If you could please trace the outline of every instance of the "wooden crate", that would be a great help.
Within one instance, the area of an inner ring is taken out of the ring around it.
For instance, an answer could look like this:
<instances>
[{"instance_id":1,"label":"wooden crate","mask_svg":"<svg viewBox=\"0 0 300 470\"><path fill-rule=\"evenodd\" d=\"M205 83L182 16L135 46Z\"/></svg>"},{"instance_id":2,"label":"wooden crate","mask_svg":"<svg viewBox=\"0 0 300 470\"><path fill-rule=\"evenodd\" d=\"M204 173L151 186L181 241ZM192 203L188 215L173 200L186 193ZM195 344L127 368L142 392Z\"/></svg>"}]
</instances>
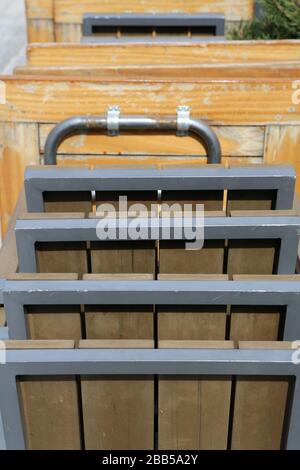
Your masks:
<instances>
[{"instance_id":1,"label":"wooden crate","mask_svg":"<svg viewBox=\"0 0 300 470\"><path fill-rule=\"evenodd\" d=\"M47 42L51 41L62 42L79 42L82 35L81 27L84 13L202 13L224 13L228 27L234 26L243 20L248 20L253 17L254 7L254 0L249 0L230 1L226 0L217 1L215 0L207 0L200 2L197 0L167 0L163 1L157 0L132 0L124 2L115 0L103 0L100 2L96 0L85 0L78 2L71 0L26 0L26 13L28 24L28 38L29 42Z\"/></svg>"},{"instance_id":2,"label":"wooden crate","mask_svg":"<svg viewBox=\"0 0 300 470\"><path fill-rule=\"evenodd\" d=\"M19 396L22 412L27 449L74 449L106 450L111 449L136 450L166 450L278 450L284 446L284 438L293 382L289 377L251 376L180 376L175 374L154 376L71 376L18 376ZM163 341L158 345L160 349L212 349L223 350L234 349L231 341ZM153 349L152 341L88 341L79 342L79 349ZM7 341L7 348L15 350L41 349L45 355L45 349L74 349L73 341ZM238 349L284 349L291 350L291 343L271 342L241 342Z\"/></svg>"},{"instance_id":3,"label":"wooden crate","mask_svg":"<svg viewBox=\"0 0 300 470\"><path fill-rule=\"evenodd\" d=\"M293 165L298 173L300 168L298 149L300 136L300 107L292 101L294 92L294 80L278 78L274 79L191 80L186 79L162 80L105 80L78 78L14 77L2 77L2 83L5 90L6 104L0 106L0 133L3 146L0 150L1 206L2 226L5 231L23 183L24 168L29 164L37 164L42 161L45 139L55 123L77 114L105 114L108 106L114 104L120 105L123 115L136 114L137 108L140 115L174 115L179 104L191 105L192 117L205 119L215 129L222 145L223 163L230 164L288 163ZM68 138L60 148L58 162L63 165L93 165L104 164L183 165L199 163L198 155L205 155L205 151L194 139L169 136L123 135L115 139L105 136L88 135Z\"/></svg>"}]
</instances>

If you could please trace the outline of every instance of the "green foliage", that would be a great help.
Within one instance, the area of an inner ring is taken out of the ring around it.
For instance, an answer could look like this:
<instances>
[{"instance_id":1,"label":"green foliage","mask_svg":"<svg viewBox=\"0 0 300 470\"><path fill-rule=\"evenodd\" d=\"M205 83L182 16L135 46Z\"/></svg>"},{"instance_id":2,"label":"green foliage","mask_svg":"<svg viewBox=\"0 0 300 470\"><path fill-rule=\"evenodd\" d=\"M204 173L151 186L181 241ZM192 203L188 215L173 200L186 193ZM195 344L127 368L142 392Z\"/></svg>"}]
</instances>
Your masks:
<instances>
[{"instance_id":1,"label":"green foliage","mask_svg":"<svg viewBox=\"0 0 300 470\"><path fill-rule=\"evenodd\" d=\"M244 22L236 29L230 33L230 39L242 39L246 40L257 39L300 39L300 0L259 0L257 3L261 4L264 12L263 18L259 19L257 18L248 22Z\"/></svg>"}]
</instances>

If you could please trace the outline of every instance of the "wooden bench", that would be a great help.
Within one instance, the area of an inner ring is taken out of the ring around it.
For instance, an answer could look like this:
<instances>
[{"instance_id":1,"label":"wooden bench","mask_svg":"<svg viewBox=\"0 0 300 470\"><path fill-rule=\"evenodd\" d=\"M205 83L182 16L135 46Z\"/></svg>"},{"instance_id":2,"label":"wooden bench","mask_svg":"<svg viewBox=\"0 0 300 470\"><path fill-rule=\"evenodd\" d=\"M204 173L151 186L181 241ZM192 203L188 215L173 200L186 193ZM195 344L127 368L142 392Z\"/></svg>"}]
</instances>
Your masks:
<instances>
[{"instance_id":1,"label":"wooden bench","mask_svg":"<svg viewBox=\"0 0 300 470\"><path fill-rule=\"evenodd\" d=\"M82 24L84 14L89 13L195 13L224 13L228 28L253 17L254 5L254 0L238 0L240 2L224 0L220 1L212 0L207 0L200 2L196 0L166 0L162 2L159 0L131 0L126 2L126 7L123 2L115 0L103 0L99 2L96 0L83 0L80 3L72 0L26 0L26 13L28 25L28 42L79 42L82 36Z\"/></svg>"}]
</instances>

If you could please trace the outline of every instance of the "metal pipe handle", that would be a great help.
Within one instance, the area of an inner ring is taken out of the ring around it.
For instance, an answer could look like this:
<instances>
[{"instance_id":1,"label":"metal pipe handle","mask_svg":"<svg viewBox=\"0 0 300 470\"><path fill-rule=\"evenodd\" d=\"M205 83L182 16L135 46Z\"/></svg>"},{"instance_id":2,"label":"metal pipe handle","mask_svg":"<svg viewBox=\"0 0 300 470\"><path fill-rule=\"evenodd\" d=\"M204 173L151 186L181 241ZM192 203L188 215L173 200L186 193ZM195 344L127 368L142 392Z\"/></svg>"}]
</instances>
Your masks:
<instances>
[{"instance_id":1,"label":"metal pipe handle","mask_svg":"<svg viewBox=\"0 0 300 470\"><path fill-rule=\"evenodd\" d=\"M83 134L96 131L100 133L106 131L109 135L114 136L118 135L120 130L129 131L155 131L163 133L173 131L179 136L190 135L195 137L203 144L207 154L208 163L213 164L217 164L221 162L221 148L220 143L215 133L207 124L200 120L191 119L189 115L189 108L185 107L179 107L177 117L171 117L153 118L137 116L138 117L120 117L120 112L118 107L110 107L106 117L96 116L78 116L70 118L58 124L50 133L46 141L44 159L46 165L55 165L57 162L57 151L60 145L64 140L72 135Z\"/></svg>"}]
</instances>

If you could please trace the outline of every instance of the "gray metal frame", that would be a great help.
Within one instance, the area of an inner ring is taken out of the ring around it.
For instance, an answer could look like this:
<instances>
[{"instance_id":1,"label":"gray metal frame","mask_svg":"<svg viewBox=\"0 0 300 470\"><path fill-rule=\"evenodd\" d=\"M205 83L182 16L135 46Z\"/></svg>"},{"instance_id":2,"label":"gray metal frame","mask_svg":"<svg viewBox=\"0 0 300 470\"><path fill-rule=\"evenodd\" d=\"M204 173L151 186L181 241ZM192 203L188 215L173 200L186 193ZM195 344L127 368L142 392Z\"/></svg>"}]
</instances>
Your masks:
<instances>
[{"instance_id":1,"label":"gray metal frame","mask_svg":"<svg viewBox=\"0 0 300 470\"><path fill-rule=\"evenodd\" d=\"M291 350L189 350L185 349L127 350L85 350L7 350L6 365L0 366L0 381L1 385L0 404L7 447L10 450L25 450L25 443L20 406L17 387L17 377L26 376L74 375L161 375L250 376L290 376L295 377L295 382L287 440L286 448L290 450L300 450L300 367L293 363Z\"/></svg>"},{"instance_id":2,"label":"gray metal frame","mask_svg":"<svg viewBox=\"0 0 300 470\"><path fill-rule=\"evenodd\" d=\"M296 175L292 166L235 167L231 168L217 167L212 167L208 165L203 167L183 168L140 168L134 167L126 168L104 167L92 169L84 168L74 168L54 167L45 169L39 168L28 168L25 173L25 189L27 204L27 211L32 212L44 212L43 192L48 191L114 191L175 190L179 191L184 190L272 190L277 191L275 209L280 210L292 209L294 198Z\"/></svg>"},{"instance_id":3,"label":"gray metal frame","mask_svg":"<svg viewBox=\"0 0 300 470\"><path fill-rule=\"evenodd\" d=\"M29 305L184 305L267 305L286 306L286 312L284 334L284 340L293 341L300 338L300 281L288 280L261 280L229 281L225 280L197 281L191 280L169 281L165 280L159 281L106 281L94 280L50 281L39 280L29 281L7 281L4 293L4 302L10 339L27 339L25 312L25 307Z\"/></svg>"},{"instance_id":4,"label":"gray metal frame","mask_svg":"<svg viewBox=\"0 0 300 470\"><path fill-rule=\"evenodd\" d=\"M277 274L294 274L296 268L298 245L300 230L300 217L296 216L240 217L212 217L206 216L204 227L204 240L243 239L276 239L281 240ZM99 219L64 219L18 220L15 229L18 259L20 272L32 273L37 272L35 246L36 242L56 242L97 241L101 244L96 231ZM138 220L142 233L148 229L148 240L163 240L163 230L170 230L170 240L179 240L177 232L183 219L174 218L168 221L158 218L151 221L147 219ZM121 218L117 220L121 235L118 230L118 240L124 240L122 232L127 231L127 221ZM191 233L197 225L194 218L185 219L184 226ZM112 228L116 226L116 219L106 219ZM184 239L185 232L180 239Z\"/></svg>"},{"instance_id":5,"label":"gray metal frame","mask_svg":"<svg viewBox=\"0 0 300 470\"><path fill-rule=\"evenodd\" d=\"M92 40L95 42L107 42L107 39L94 33L93 28L96 26L104 28L109 27L117 28L132 27L136 27L141 28L146 27L155 28L166 27L171 29L180 27L187 28L192 28L211 27L215 29L214 39L224 39L225 31L225 15L216 13L200 14L127 14L108 14L86 13L83 18L83 43ZM178 41L181 35L171 33L163 39L171 42ZM185 40L191 42L203 41L207 38L187 38ZM157 42L156 38L149 38L145 35L142 42ZM127 42L127 38L121 37L115 39L119 42ZM135 42L135 37L130 40Z\"/></svg>"}]
</instances>

